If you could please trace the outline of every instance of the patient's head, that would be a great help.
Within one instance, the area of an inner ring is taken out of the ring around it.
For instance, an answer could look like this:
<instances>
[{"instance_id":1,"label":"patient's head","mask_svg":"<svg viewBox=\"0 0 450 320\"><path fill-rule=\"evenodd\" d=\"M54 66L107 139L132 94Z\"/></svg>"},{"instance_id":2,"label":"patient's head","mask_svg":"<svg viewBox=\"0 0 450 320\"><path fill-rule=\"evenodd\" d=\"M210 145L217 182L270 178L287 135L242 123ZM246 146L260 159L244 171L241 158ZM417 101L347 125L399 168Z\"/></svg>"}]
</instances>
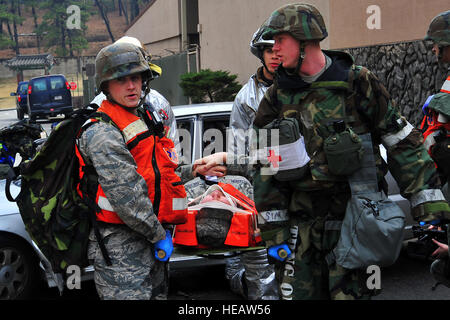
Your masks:
<instances>
[{"instance_id":1,"label":"patient's head","mask_svg":"<svg viewBox=\"0 0 450 320\"><path fill-rule=\"evenodd\" d=\"M233 205L233 203L230 203L230 202L223 192L220 190L215 190L213 191L202 199L200 203L203 203L213 201L219 201L229 205Z\"/></svg>"}]
</instances>

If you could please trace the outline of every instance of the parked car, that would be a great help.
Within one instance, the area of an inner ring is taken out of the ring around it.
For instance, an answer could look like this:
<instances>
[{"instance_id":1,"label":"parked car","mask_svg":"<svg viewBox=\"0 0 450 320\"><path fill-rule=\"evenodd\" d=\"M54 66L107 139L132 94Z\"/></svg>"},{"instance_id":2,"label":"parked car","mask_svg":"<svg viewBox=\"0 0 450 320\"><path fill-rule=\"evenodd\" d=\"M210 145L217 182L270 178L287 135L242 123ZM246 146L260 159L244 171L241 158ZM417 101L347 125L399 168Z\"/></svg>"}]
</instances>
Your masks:
<instances>
[{"instance_id":1,"label":"parked car","mask_svg":"<svg viewBox=\"0 0 450 320\"><path fill-rule=\"evenodd\" d=\"M56 116L62 114L66 115L73 111L72 103L71 88L64 75L59 74L55 75L49 75L33 78L29 80L28 87L27 113L31 120L35 120L40 117Z\"/></svg>"},{"instance_id":2,"label":"parked car","mask_svg":"<svg viewBox=\"0 0 450 320\"><path fill-rule=\"evenodd\" d=\"M14 96L16 96L16 105L17 117L20 121L24 118L24 114L27 113L27 97L28 85L28 81L22 81L18 84L16 92L13 92L9 95Z\"/></svg>"}]
</instances>

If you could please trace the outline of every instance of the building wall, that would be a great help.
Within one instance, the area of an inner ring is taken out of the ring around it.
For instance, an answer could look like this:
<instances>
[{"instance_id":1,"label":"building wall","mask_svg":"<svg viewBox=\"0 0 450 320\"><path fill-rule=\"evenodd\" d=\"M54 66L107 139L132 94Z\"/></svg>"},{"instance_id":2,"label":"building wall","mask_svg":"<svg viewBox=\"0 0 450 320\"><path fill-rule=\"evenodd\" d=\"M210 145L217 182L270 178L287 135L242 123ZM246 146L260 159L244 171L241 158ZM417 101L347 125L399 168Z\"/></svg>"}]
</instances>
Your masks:
<instances>
[{"instance_id":1,"label":"building wall","mask_svg":"<svg viewBox=\"0 0 450 320\"><path fill-rule=\"evenodd\" d=\"M429 23L439 13L450 9L449 0L335 0L329 0L330 16L330 48L345 48L365 46L423 39L428 29ZM379 8L381 27L380 29L369 29L367 25L368 19L371 23L371 17L374 17L374 10L367 14L367 10L370 5L375 5Z\"/></svg>"},{"instance_id":2,"label":"building wall","mask_svg":"<svg viewBox=\"0 0 450 320\"><path fill-rule=\"evenodd\" d=\"M181 50L179 50L181 38L180 36L170 38L151 43L144 43L145 48L146 46L147 51L151 53L154 59L174 54L175 53L177 53Z\"/></svg>"},{"instance_id":3,"label":"building wall","mask_svg":"<svg viewBox=\"0 0 450 320\"><path fill-rule=\"evenodd\" d=\"M126 32L126 35L132 36L137 38L144 44L150 48L150 52L155 55L164 56L172 54L163 49L167 49L176 52L180 52L180 35L179 0L156 0Z\"/></svg>"},{"instance_id":4,"label":"building wall","mask_svg":"<svg viewBox=\"0 0 450 320\"><path fill-rule=\"evenodd\" d=\"M449 9L448 0L306 0L305 2L315 5L323 15L330 36L321 43L323 49L332 49L365 47L420 40L424 37L431 19L439 13ZM198 0L200 40L201 69L226 70L238 75L238 81L243 85L261 63L250 53L249 43L253 34L266 18L276 9L284 5L296 1L278 0ZM150 47L150 51L155 55L166 56L172 54L163 49L178 51L180 40L179 15L179 0L157 0L127 32L127 35L135 36ZM367 22L374 15L366 10L372 5L376 5L380 10L380 29L368 29Z\"/></svg>"},{"instance_id":5,"label":"building wall","mask_svg":"<svg viewBox=\"0 0 450 320\"><path fill-rule=\"evenodd\" d=\"M287 3L291 3L284 0L199 0L199 23L201 26L200 43L201 49L201 69L209 68L213 70L226 70L238 75L238 81L243 84L248 80L249 76L254 73L261 64L257 58L250 53L249 44L253 34L259 27L270 15L273 11ZM313 4L323 13L327 26L328 24L328 0L304 1L304 2ZM328 41L324 41L324 47L327 47Z\"/></svg>"},{"instance_id":6,"label":"building wall","mask_svg":"<svg viewBox=\"0 0 450 320\"><path fill-rule=\"evenodd\" d=\"M448 72L446 67L438 63L436 58L431 49L431 45L422 40L391 44L384 44L372 46L346 49L355 59L356 64L365 66L375 74L390 94L392 100L398 107L411 124L419 126L423 116L421 108L429 95L439 92L442 85L446 78Z\"/></svg>"}]
</instances>

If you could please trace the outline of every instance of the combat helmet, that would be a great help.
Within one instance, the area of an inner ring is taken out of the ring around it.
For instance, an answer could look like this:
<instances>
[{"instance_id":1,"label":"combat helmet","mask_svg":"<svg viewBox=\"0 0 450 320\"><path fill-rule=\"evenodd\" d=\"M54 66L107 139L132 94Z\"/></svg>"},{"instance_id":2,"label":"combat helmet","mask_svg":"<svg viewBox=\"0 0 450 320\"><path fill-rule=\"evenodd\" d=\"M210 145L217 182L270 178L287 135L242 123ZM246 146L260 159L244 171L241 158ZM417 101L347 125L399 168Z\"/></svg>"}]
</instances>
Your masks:
<instances>
[{"instance_id":1,"label":"combat helmet","mask_svg":"<svg viewBox=\"0 0 450 320\"><path fill-rule=\"evenodd\" d=\"M329 36L322 16L318 9L309 4L298 4L288 4L274 11L265 23L265 30L262 36L265 39L273 39L273 36L279 33L286 32L290 33L293 37L299 41L314 40L320 41Z\"/></svg>"},{"instance_id":2,"label":"combat helmet","mask_svg":"<svg viewBox=\"0 0 450 320\"><path fill-rule=\"evenodd\" d=\"M265 40L261 37L265 30L265 26L262 26L254 33L252 38L250 42L250 49L251 53L257 57L264 63L263 54L264 50L267 48L273 47L274 41L273 39Z\"/></svg>"},{"instance_id":3,"label":"combat helmet","mask_svg":"<svg viewBox=\"0 0 450 320\"><path fill-rule=\"evenodd\" d=\"M141 48L142 52L143 52L144 56L148 62L154 79L162 75L162 69L158 65L151 63L152 57L152 55L146 50L142 44L137 38L129 36L124 36L114 42L117 43L128 43L133 44L140 48Z\"/></svg>"},{"instance_id":4,"label":"combat helmet","mask_svg":"<svg viewBox=\"0 0 450 320\"><path fill-rule=\"evenodd\" d=\"M438 15L431 21L425 40L431 40L435 43L442 47L449 46L450 44L450 10L443 12Z\"/></svg>"},{"instance_id":5,"label":"combat helmet","mask_svg":"<svg viewBox=\"0 0 450 320\"><path fill-rule=\"evenodd\" d=\"M140 73L145 84L153 77L148 63L139 47L129 43L114 43L101 49L97 55L95 61L96 71L95 78L96 86L99 91L104 91L104 85L107 81L131 75Z\"/></svg>"}]
</instances>

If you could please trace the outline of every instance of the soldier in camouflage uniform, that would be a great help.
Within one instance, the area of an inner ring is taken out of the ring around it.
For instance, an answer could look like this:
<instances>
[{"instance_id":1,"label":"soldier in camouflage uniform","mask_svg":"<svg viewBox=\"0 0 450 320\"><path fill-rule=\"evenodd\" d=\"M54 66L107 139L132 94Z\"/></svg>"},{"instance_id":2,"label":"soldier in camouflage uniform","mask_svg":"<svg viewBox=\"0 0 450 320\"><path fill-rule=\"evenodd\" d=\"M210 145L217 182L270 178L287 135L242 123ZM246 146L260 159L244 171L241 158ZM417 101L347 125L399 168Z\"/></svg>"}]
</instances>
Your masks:
<instances>
[{"instance_id":1,"label":"soldier in camouflage uniform","mask_svg":"<svg viewBox=\"0 0 450 320\"><path fill-rule=\"evenodd\" d=\"M430 23L425 40L431 40L433 43L433 52L436 56L439 63L450 63L450 9L437 15ZM450 108L450 76L447 74L447 78L440 92L429 98L430 100L424 111L425 115L421 129L426 137L424 143L427 149L433 154L433 148L436 143L433 132L438 133L439 129L430 133L426 133L427 129L434 130L433 128L428 128L429 124L427 118L428 108L440 114L437 121L441 122L444 127L448 129L448 123L444 124L449 121L448 112ZM433 257L437 258L432 264L430 268L431 273L438 282L450 287L450 275L449 248L448 244L438 242L437 240L433 239L438 248L432 254ZM448 163L437 163L440 172L444 175L443 179L447 181L442 189L448 201L450 197L448 187L448 178L445 173L449 170L443 170L439 166L445 165L448 166ZM446 229L449 231L449 224Z\"/></svg>"},{"instance_id":2,"label":"soldier in camouflage uniform","mask_svg":"<svg viewBox=\"0 0 450 320\"><path fill-rule=\"evenodd\" d=\"M167 239L165 230L154 213L152 203L149 197L146 181L137 171L136 161L128 149L121 132L118 128L100 120L85 129L78 142L79 151L88 165L93 165L98 176L98 181L114 211L124 224L105 223L99 222L99 230L112 263L110 266L105 261L92 229L89 239L88 258L93 262L95 269L94 279L100 299L149 299L167 298L167 263L156 259L154 254L155 246ZM115 43L102 49L96 57L96 80L97 88L105 93L107 99L103 104L112 103L115 108L122 108L138 116L137 110L148 90L149 81L152 79L149 66L141 49L131 44ZM193 179L192 166L186 166L181 175L187 179ZM141 120L141 124L147 125Z\"/></svg>"},{"instance_id":3,"label":"soldier in camouflage uniform","mask_svg":"<svg viewBox=\"0 0 450 320\"><path fill-rule=\"evenodd\" d=\"M440 62L450 62L450 10L446 10L448 11L443 12L438 15L431 21L425 40L432 40L434 45L432 50L437 57Z\"/></svg>"},{"instance_id":4,"label":"soldier in camouflage uniform","mask_svg":"<svg viewBox=\"0 0 450 320\"><path fill-rule=\"evenodd\" d=\"M371 134L379 184L379 188L387 193L387 185L383 177L389 169L398 183L402 195L411 201L413 218L424 221L450 217L450 209L440 190L440 182L432 160L422 145L422 135L400 113L390 100L389 94L373 73L361 66L356 66L351 56L344 52L320 50L320 42L328 36L323 18L316 8L307 4L289 4L274 11L265 24L267 28L262 38L276 40L273 49L280 57L282 65L278 68L273 86L269 88L260 104L254 123L255 129L260 130L275 119L292 118L297 120L305 140L306 151L311 159L308 164L309 170L303 178L285 182L276 181L273 176L261 174L261 169L256 170L254 176L255 199L258 211L288 211L290 228L286 228L274 235L273 244L289 240L295 251L295 257L290 257L280 270L281 295L285 299L364 299L373 294L366 287L365 270L349 270L325 258L336 245L340 234L340 227L351 192L346 176L336 175L329 165L324 149L324 141L342 125L358 134ZM387 148L389 165L382 160L378 146L381 142ZM332 163L344 168L348 163Z\"/></svg>"}]
</instances>

